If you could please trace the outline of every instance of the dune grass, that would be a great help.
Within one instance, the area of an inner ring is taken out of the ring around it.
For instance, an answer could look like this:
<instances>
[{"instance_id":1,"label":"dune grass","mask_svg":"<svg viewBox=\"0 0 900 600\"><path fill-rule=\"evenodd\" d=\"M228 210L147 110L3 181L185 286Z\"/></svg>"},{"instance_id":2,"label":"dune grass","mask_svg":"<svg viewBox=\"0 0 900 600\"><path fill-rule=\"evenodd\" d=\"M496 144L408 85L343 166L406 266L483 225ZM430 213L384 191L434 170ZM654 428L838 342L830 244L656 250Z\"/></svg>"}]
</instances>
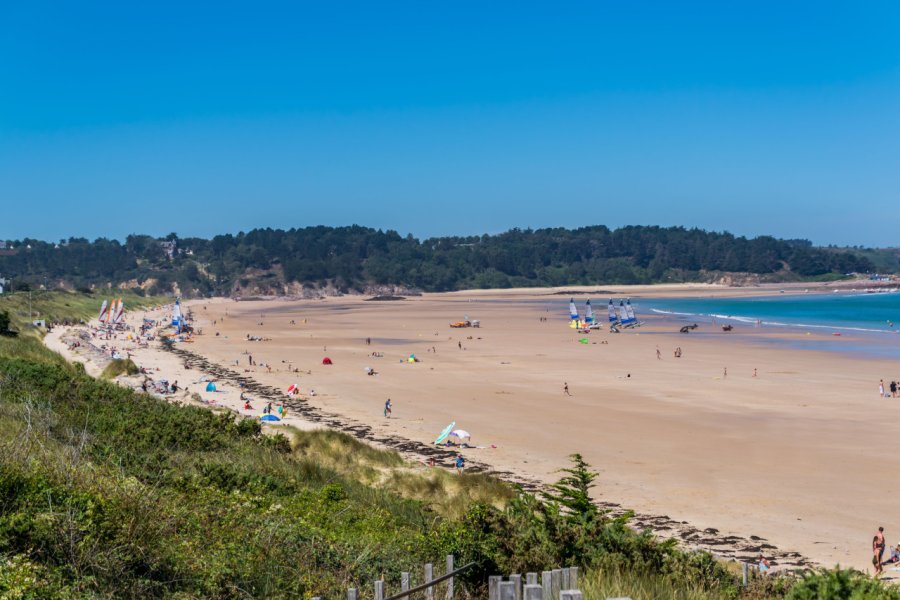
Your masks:
<instances>
[{"instance_id":1,"label":"dune grass","mask_svg":"<svg viewBox=\"0 0 900 600\"><path fill-rule=\"evenodd\" d=\"M32 320L41 319L51 322L86 320L96 317L104 299L121 298L125 305L126 310L134 310L161 305L171 300L163 297L149 297L141 296L129 290L104 290L91 293L56 290L38 290L30 293L26 292L7 293L0 296L0 311L8 311L12 322L12 328L20 332L20 335L40 335L30 324Z\"/></svg>"},{"instance_id":2,"label":"dune grass","mask_svg":"<svg viewBox=\"0 0 900 600\"><path fill-rule=\"evenodd\" d=\"M138 374L140 371L137 365L130 359L114 359L106 366L101 374L101 378L106 379L114 379L121 375L126 375L130 376Z\"/></svg>"},{"instance_id":3,"label":"dune grass","mask_svg":"<svg viewBox=\"0 0 900 600\"><path fill-rule=\"evenodd\" d=\"M378 489L389 489L392 493L421 502L444 518L459 518L474 504L481 503L501 508L516 494L512 486L490 475L474 473L458 474L454 471L410 463L395 451L382 449L367 444L348 434L332 430L299 431L292 428L281 428L289 435L294 456L301 460L313 463Z\"/></svg>"}]
</instances>

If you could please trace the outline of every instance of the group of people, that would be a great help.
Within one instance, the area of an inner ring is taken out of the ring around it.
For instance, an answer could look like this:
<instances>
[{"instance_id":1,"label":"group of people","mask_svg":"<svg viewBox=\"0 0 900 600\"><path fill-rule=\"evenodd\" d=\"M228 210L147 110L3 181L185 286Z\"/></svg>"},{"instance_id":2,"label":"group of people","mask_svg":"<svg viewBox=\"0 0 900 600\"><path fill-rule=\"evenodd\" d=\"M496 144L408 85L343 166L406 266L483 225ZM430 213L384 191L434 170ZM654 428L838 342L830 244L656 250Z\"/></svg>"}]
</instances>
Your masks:
<instances>
[{"instance_id":1,"label":"group of people","mask_svg":"<svg viewBox=\"0 0 900 600\"><path fill-rule=\"evenodd\" d=\"M879 383L879 397L887 397L896 398L899 390L900 392L900 382L894 381L890 382L887 391L885 388L885 384L883 378Z\"/></svg>"},{"instance_id":2,"label":"group of people","mask_svg":"<svg viewBox=\"0 0 900 600\"><path fill-rule=\"evenodd\" d=\"M880 575L883 571L885 565L892 564L900 562L900 542L891 548L889 560L883 560L886 547L886 543L883 527L879 527L873 538L872 545L873 554L872 561L876 576Z\"/></svg>"}]
</instances>

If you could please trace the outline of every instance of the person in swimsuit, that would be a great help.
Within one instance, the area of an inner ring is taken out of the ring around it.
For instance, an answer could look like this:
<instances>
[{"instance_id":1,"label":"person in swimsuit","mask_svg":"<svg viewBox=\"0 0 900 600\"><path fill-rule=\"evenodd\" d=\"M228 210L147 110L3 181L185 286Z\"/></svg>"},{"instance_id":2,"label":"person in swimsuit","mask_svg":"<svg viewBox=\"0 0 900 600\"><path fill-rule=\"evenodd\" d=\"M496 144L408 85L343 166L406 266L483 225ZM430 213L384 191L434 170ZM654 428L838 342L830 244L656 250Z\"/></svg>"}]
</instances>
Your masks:
<instances>
[{"instance_id":1,"label":"person in swimsuit","mask_svg":"<svg viewBox=\"0 0 900 600\"><path fill-rule=\"evenodd\" d=\"M875 575L877 576L883 572L882 560L884 552L886 546L883 527L879 527L873 538L873 564L875 568Z\"/></svg>"}]
</instances>

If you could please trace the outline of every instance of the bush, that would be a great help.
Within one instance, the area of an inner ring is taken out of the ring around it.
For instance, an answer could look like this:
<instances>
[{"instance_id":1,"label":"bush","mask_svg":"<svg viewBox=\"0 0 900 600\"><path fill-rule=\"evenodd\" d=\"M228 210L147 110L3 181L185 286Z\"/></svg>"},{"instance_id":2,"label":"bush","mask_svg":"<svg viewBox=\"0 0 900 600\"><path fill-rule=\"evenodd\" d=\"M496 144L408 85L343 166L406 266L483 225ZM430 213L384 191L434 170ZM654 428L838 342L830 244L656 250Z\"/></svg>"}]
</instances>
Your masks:
<instances>
[{"instance_id":1,"label":"bush","mask_svg":"<svg viewBox=\"0 0 900 600\"><path fill-rule=\"evenodd\" d=\"M872 578L861 572L851 569L843 569L839 567L831 570L816 571L808 573L789 590L785 600L900 600L900 589L886 585Z\"/></svg>"},{"instance_id":2,"label":"bush","mask_svg":"<svg viewBox=\"0 0 900 600\"><path fill-rule=\"evenodd\" d=\"M116 359L111 361L103 371L101 377L105 379L113 379L123 374L130 376L137 375L140 371L136 364L130 359Z\"/></svg>"}]
</instances>

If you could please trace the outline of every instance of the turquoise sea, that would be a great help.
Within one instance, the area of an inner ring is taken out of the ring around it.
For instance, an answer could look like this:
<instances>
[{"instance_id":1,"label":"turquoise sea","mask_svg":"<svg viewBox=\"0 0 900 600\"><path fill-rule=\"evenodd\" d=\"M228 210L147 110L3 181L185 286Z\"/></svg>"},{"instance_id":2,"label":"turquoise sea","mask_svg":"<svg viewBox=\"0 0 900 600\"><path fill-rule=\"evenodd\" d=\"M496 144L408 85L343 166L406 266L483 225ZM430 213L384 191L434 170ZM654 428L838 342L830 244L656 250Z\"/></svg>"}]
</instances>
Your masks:
<instances>
[{"instance_id":1,"label":"turquoise sea","mask_svg":"<svg viewBox=\"0 0 900 600\"><path fill-rule=\"evenodd\" d=\"M713 318L722 322L753 324L760 320L763 326L795 327L813 330L817 329L835 332L890 333L900 329L900 293L845 293L784 295L770 297L738 298L685 298L636 300L633 304L652 314L679 316L687 319L694 318L707 322Z\"/></svg>"},{"instance_id":2,"label":"turquoise sea","mask_svg":"<svg viewBox=\"0 0 900 600\"><path fill-rule=\"evenodd\" d=\"M837 352L860 358L900 359L900 292L885 293L849 293L785 295L748 298L698 298L636 299L632 301L638 316L655 315L672 318L679 322L701 324L700 334L717 331L701 325L716 321L717 325L732 323L738 335L749 326L758 331L755 326L758 321L763 331L767 328L794 329L811 334L800 338L787 339L767 336L749 336L748 342L792 347L797 349Z\"/></svg>"}]
</instances>

